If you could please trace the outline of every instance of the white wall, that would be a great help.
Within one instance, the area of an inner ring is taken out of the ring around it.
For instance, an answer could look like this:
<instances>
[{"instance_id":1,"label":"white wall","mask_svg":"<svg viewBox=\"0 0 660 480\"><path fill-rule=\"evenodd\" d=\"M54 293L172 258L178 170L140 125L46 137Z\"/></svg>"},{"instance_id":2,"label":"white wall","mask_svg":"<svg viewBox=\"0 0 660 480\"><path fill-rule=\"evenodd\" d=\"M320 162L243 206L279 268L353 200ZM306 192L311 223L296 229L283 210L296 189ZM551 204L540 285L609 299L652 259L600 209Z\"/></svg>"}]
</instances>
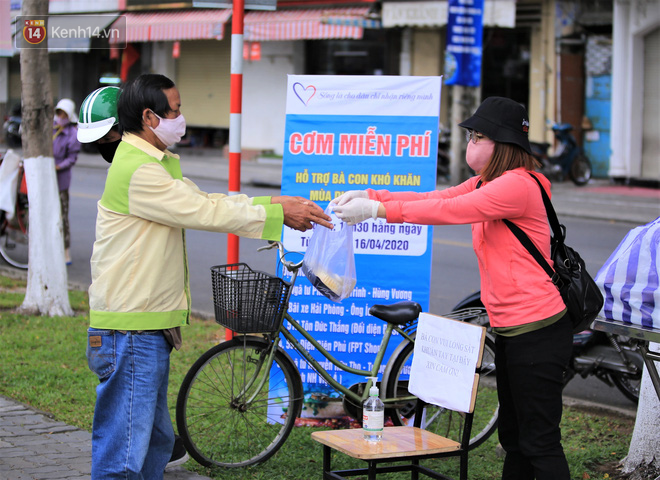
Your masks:
<instances>
[{"instance_id":1,"label":"white wall","mask_svg":"<svg viewBox=\"0 0 660 480\"><path fill-rule=\"evenodd\" d=\"M169 78L175 83L177 83L176 72L176 63L172 55L173 46L174 42L168 41L161 41L157 42L153 42L151 54L151 71L154 73L158 73L164 75Z\"/></svg>"},{"instance_id":2,"label":"white wall","mask_svg":"<svg viewBox=\"0 0 660 480\"><path fill-rule=\"evenodd\" d=\"M615 0L613 20L613 51L612 110L610 176L618 178L629 178L640 177L642 170L642 128L644 97L643 89L644 69L649 67L644 65L644 36L660 25L660 1L633 0L626 2Z\"/></svg>"},{"instance_id":3,"label":"white wall","mask_svg":"<svg viewBox=\"0 0 660 480\"><path fill-rule=\"evenodd\" d=\"M270 42L261 42L261 61L245 61L243 67L242 149L248 149L267 150L272 148L278 154L282 155L285 129L285 111L287 88L287 74L302 74L304 42L284 41L274 41Z\"/></svg>"}]
</instances>

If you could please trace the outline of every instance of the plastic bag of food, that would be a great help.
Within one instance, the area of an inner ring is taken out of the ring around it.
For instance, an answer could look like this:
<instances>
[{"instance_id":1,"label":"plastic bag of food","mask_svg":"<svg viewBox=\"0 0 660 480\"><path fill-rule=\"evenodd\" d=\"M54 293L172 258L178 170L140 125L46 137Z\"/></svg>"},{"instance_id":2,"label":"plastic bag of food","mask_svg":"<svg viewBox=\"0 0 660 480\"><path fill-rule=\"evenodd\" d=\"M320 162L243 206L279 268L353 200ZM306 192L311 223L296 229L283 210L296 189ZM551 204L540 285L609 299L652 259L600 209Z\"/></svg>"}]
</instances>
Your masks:
<instances>
[{"instance_id":1,"label":"plastic bag of food","mask_svg":"<svg viewBox=\"0 0 660 480\"><path fill-rule=\"evenodd\" d=\"M332 231L318 224L314 226L307 250L304 256L302 270L312 285L321 293L332 301L339 302L348 297L351 293L356 284L356 277L353 241L353 228L337 218L329 205L325 210L326 214L331 216L335 227Z\"/></svg>"}]
</instances>

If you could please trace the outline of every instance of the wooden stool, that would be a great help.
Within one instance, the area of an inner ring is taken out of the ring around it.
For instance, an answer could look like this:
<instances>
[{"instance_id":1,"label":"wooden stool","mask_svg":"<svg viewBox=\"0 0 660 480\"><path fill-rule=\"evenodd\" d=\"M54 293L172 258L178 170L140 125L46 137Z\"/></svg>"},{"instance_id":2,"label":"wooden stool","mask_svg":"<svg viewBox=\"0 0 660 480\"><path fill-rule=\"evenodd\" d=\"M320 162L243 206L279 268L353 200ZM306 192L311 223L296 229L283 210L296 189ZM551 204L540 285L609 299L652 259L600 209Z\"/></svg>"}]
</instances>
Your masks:
<instances>
[{"instance_id":1,"label":"wooden stool","mask_svg":"<svg viewBox=\"0 0 660 480\"><path fill-rule=\"evenodd\" d=\"M411 478L416 478L415 472L424 474L435 479L445 479L449 478L420 465L419 460L423 458L436 458L445 456L454 455L460 450L460 443L415 427L385 427L381 442L370 442L363 439L363 433L362 429L319 431L312 433L312 439L323 444L323 480L336 480L351 476L368 474L369 480L375 479L377 473L383 473L403 471L411 471ZM337 471L331 471L331 449L335 449L354 458L362 459L368 463L368 468ZM409 461L409 465L376 466L382 462L396 462Z\"/></svg>"}]
</instances>

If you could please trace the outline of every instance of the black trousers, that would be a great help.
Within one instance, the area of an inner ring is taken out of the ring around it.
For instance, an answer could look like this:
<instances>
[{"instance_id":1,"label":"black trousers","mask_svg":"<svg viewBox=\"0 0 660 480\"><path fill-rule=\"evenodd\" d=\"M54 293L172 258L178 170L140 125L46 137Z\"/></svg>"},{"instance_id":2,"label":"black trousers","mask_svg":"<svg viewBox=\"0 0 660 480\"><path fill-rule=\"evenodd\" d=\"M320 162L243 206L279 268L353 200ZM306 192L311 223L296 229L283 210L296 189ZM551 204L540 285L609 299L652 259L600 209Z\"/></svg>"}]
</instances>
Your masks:
<instances>
[{"instance_id":1,"label":"black trousers","mask_svg":"<svg viewBox=\"0 0 660 480\"><path fill-rule=\"evenodd\" d=\"M572 326L569 319L565 317L545 328L513 337L496 336L496 372L498 395L500 406L498 421L499 441L506 452L502 480L570 480L568 465L561 444L560 422L562 415L562 403L563 375L570 359L572 347Z\"/></svg>"}]
</instances>

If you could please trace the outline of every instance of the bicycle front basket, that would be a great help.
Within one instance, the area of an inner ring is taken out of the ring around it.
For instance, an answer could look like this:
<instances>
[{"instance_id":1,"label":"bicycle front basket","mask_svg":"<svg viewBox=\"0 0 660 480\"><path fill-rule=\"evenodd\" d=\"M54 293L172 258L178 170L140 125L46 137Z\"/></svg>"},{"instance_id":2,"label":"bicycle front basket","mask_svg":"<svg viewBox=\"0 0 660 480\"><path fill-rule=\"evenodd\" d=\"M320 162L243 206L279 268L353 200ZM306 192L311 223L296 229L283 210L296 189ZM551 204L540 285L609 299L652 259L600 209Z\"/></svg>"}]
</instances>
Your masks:
<instances>
[{"instance_id":1,"label":"bicycle front basket","mask_svg":"<svg viewBox=\"0 0 660 480\"><path fill-rule=\"evenodd\" d=\"M216 322L237 333L271 333L279 330L286 307L287 294L291 285L280 278L260 271L253 271L246 263L211 266L213 294Z\"/></svg>"}]
</instances>

